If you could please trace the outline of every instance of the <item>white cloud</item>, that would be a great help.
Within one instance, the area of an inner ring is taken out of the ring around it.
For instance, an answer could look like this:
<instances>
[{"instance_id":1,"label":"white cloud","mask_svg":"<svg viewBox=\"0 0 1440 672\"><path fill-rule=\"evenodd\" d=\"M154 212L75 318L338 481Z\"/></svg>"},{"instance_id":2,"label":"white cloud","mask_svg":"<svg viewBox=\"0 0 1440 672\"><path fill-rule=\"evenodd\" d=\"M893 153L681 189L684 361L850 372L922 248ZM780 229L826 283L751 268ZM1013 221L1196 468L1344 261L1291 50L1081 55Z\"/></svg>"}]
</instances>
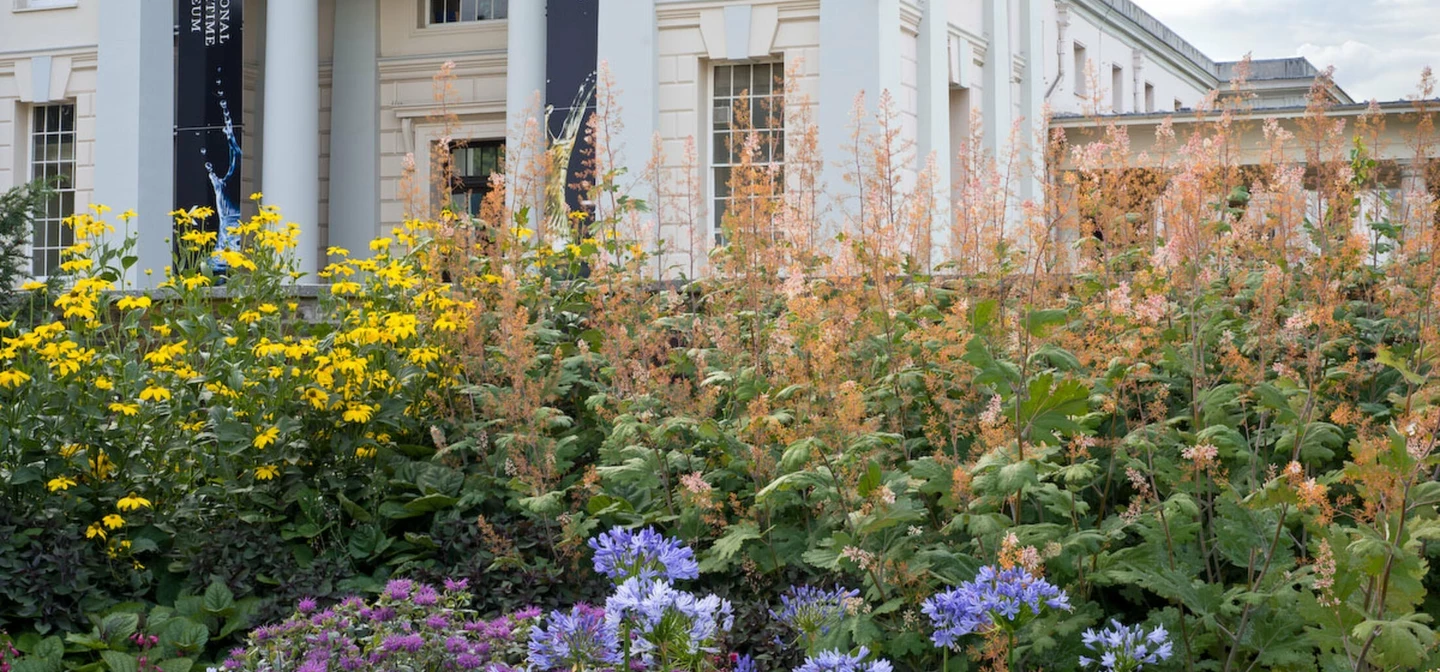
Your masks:
<instances>
[{"instance_id":1,"label":"white cloud","mask_svg":"<svg viewBox=\"0 0 1440 672\"><path fill-rule=\"evenodd\" d=\"M1257 58L1305 56L1321 68L1334 64L1337 83L1358 100L1377 98L1384 100L1401 99L1415 92L1422 68L1428 65L1440 67L1440 37L1433 29L1440 21L1440 1L1424 0L1134 0L1216 60L1235 60L1250 52Z\"/></svg>"}]
</instances>

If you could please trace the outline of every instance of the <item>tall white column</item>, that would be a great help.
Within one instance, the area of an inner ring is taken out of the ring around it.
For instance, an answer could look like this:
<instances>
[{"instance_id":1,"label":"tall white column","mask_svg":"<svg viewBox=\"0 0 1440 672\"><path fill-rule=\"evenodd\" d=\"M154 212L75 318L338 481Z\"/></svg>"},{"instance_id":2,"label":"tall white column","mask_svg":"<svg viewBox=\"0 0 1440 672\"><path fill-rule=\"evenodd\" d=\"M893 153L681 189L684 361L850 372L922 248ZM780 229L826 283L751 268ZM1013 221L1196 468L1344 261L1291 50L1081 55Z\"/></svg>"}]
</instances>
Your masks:
<instances>
[{"instance_id":1,"label":"tall white column","mask_svg":"<svg viewBox=\"0 0 1440 672\"><path fill-rule=\"evenodd\" d=\"M1013 121L1012 85L1013 56L1010 37L1009 0L984 0L983 23L988 42L984 66L983 117L985 145L1003 164L1009 152L1008 141Z\"/></svg>"},{"instance_id":2,"label":"tall white column","mask_svg":"<svg viewBox=\"0 0 1440 672\"><path fill-rule=\"evenodd\" d=\"M934 164L935 218L932 224L931 259L933 263L944 261L942 250L947 250L950 219L949 197L952 179L951 174L950 64L947 3L943 0L926 0L921 21L918 46L919 66L918 80L919 116L917 170L924 170L929 162Z\"/></svg>"},{"instance_id":3,"label":"tall white column","mask_svg":"<svg viewBox=\"0 0 1440 672\"><path fill-rule=\"evenodd\" d=\"M263 190L266 202L280 206L286 221L297 222L301 231L296 255L298 270L307 274L305 281L314 283L320 244L318 217L319 185L319 127L318 0L272 0L267 3L263 112L265 117L262 164Z\"/></svg>"},{"instance_id":4,"label":"tall white column","mask_svg":"<svg viewBox=\"0 0 1440 672\"><path fill-rule=\"evenodd\" d=\"M1040 200L1044 197L1042 178L1047 126L1044 116L1046 58L1049 51L1045 47L1043 27L1043 6L1052 0L1021 0L1019 23L1021 34L1021 49L1027 63L1020 85L1021 116L1018 160L1019 164L1019 194L1022 200Z\"/></svg>"},{"instance_id":5,"label":"tall white column","mask_svg":"<svg viewBox=\"0 0 1440 672\"><path fill-rule=\"evenodd\" d=\"M348 249L354 257L369 255L368 243L379 234L379 170L378 0L339 0L336 7L330 138L328 244Z\"/></svg>"},{"instance_id":6,"label":"tall white column","mask_svg":"<svg viewBox=\"0 0 1440 672\"><path fill-rule=\"evenodd\" d=\"M615 87L622 94L619 99L625 124L621 137L611 139L619 143L620 160L627 171L626 183L644 179L643 171L651 157L653 136L658 125L659 107L657 98L658 80L657 24L654 0L600 0L598 22L598 62L602 68L607 68ZM647 199L654 203L654 195L645 195Z\"/></svg>"},{"instance_id":7,"label":"tall white column","mask_svg":"<svg viewBox=\"0 0 1440 672\"><path fill-rule=\"evenodd\" d=\"M857 212L855 187L845 184L844 177L854 163L852 137L854 101L859 93L864 93L866 119L860 121L873 126L873 116L882 91L889 91L893 97L900 95L900 25L899 0L832 0L820 4L819 91L816 119L823 163L822 180L827 194L837 198L842 211L851 217ZM833 236L844 221L835 221L823 222L825 236Z\"/></svg>"},{"instance_id":8,"label":"tall white column","mask_svg":"<svg viewBox=\"0 0 1440 672\"><path fill-rule=\"evenodd\" d=\"M100 36L95 134L95 202L112 207L112 224L114 215L132 208L140 215L130 223L138 230L138 261L127 280L142 288L163 281L163 269L171 264L172 220L168 214L174 207L174 3L145 0L107 0L99 5ZM142 272L147 269L155 271L149 277Z\"/></svg>"},{"instance_id":9,"label":"tall white column","mask_svg":"<svg viewBox=\"0 0 1440 672\"><path fill-rule=\"evenodd\" d=\"M545 129L543 104L546 85L547 15L547 0L526 0L509 4L507 32L506 99L507 122L506 155L507 172L512 180L524 179L548 141ZM543 196L541 188L533 188L526 203L515 203L516 189L507 190L509 205L516 210L530 206L532 222L543 214Z\"/></svg>"}]
</instances>

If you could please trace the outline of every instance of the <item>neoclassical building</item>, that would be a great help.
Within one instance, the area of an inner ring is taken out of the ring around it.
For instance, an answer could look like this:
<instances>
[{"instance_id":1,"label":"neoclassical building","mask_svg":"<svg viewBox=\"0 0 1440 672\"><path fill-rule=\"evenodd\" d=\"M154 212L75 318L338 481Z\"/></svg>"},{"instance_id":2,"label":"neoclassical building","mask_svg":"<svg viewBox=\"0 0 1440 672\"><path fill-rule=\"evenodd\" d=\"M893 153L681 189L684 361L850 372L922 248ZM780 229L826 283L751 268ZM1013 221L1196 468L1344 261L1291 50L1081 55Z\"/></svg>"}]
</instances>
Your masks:
<instances>
[{"instance_id":1,"label":"neoclassical building","mask_svg":"<svg viewBox=\"0 0 1440 672\"><path fill-rule=\"evenodd\" d=\"M644 165L658 136L664 165L679 166L687 139L694 138L706 197L714 213L724 207L726 113L740 92L764 97L777 80L811 99L822 151L839 153L849 138L853 102L863 91L872 110L879 91L890 92L918 163L938 156L939 181L948 181L949 162L980 119L986 148L1002 155L1010 138L1043 138L1046 109L1076 127L1081 112L1150 118L1192 107L1229 79L1236 64L1214 61L1128 0L0 0L0 190L36 178L62 176L61 189L32 239L33 272L49 274L67 240L58 219L93 202L140 212L141 267L160 268L169 261L170 212L189 168L177 166L177 104L183 109L197 65L183 41L238 42L240 102L225 110L243 154L233 172L241 194L259 191L305 227L300 266L313 272L330 244L356 250L404 216L401 182L409 156L425 185L430 155L443 140L457 153L463 197L478 198L508 139L541 102L563 109L600 64L608 66L625 112L620 145L627 163ZM1259 107L1300 106L1317 70L1302 59L1255 62L1252 73ZM447 62L455 64L451 133L434 120L440 106L431 78ZM1018 186L1025 198L1040 195L1032 179ZM697 231L660 231L661 238L695 237ZM1336 103L1354 102L1335 87Z\"/></svg>"}]
</instances>

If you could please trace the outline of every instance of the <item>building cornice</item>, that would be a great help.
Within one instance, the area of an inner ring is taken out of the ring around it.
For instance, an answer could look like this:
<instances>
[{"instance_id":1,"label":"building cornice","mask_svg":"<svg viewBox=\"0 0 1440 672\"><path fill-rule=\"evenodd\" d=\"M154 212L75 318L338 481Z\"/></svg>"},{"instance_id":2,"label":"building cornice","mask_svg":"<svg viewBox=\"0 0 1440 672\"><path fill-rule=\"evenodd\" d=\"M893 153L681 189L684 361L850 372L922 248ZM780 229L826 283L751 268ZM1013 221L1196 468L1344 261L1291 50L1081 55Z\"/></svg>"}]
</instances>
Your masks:
<instances>
[{"instance_id":1,"label":"building cornice","mask_svg":"<svg viewBox=\"0 0 1440 672\"><path fill-rule=\"evenodd\" d=\"M1110 124L1118 126L1139 126L1159 124L1168 120L1176 124L1208 123L1220 120L1224 112L1187 111L1180 113L1169 112L1159 113L1137 113L1118 115L1080 116L1056 116L1051 119L1052 127L1064 129L1101 128ZM1304 106L1289 107L1255 108L1248 111L1248 116L1258 119L1271 119L1287 120L1304 118L1312 113ZM1332 118L1358 117L1371 110L1369 103L1333 105L1323 113L1323 117ZM1392 101L1378 104L1377 109L1382 115L1420 114L1416 101ZM1431 107L1423 113L1433 116L1440 115L1440 98L1424 101Z\"/></svg>"},{"instance_id":2,"label":"building cornice","mask_svg":"<svg viewBox=\"0 0 1440 672\"><path fill-rule=\"evenodd\" d=\"M1215 71L1215 62L1128 0L1071 0L1071 12L1077 12L1086 19L1125 37L1134 44L1144 46L1156 63L1168 65L1175 73L1186 79L1201 92L1217 88L1219 84Z\"/></svg>"}]
</instances>

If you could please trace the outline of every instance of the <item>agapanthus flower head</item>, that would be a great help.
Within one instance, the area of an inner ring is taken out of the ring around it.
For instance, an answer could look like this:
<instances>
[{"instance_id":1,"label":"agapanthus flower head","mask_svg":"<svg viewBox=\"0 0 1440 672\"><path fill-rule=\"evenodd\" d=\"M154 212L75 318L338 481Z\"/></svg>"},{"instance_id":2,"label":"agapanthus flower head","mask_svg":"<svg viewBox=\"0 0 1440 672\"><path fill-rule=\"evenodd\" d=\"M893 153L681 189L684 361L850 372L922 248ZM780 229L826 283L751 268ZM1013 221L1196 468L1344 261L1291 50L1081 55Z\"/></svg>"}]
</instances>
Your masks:
<instances>
[{"instance_id":1,"label":"agapanthus flower head","mask_svg":"<svg viewBox=\"0 0 1440 672\"><path fill-rule=\"evenodd\" d=\"M739 654L731 653L731 668L732 672L758 672L754 658L748 654Z\"/></svg>"},{"instance_id":2,"label":"agapanthus flower head","mask_svg":"<svg viewBox=\"0 0 1440 672\"><path fill-rule=\"evenodd\" d=\"M1088 629L1082 634L1082 642L1095 656L1080 656L1079 661L1081 667L1108 670L1114 672L1136 672L1148 666L1154 667L1171 656L1172 648L1167 632L1163 626L1157 626L1147 633L1142 625L1126 626L1112 619L1110 626L1102 630Z\"/></svg>"},{"instance_id":3,"label":"agapanthus flower head","mask_svg":"<svg viewBox=\"0 0 1440 672\"><path fill-rule=\"evenodd\" d=\"M589 546L595 551L594 566L597 572L613 579L618 583L630 578L663 579L674 581L699 578L698 564L691 549L678 540L665 537L653 528L647 528L634 532L620 527L616 527L589 540Z\"/></svg>"},{"instance_id":4,"label":"agapanthus flower head","mask_svg":"<svg viewBox=\"0 0 1440 672\"><path fill-rule=\"evenodd\" d=\"M986 632L997 627L1014 628L1029 618L1040 615L1045 608L1071 610L1068 596L1059 588L1019 567L998 570L990 565L981 568L975 579L926 600L921 609L930 619L935 629L932 640L938 648L956 648L958 638L971 633Z\"/></svg>"},{"instance_id":5,"label":"agapanthus flower head","mask_svg":"<svg viewBox=\"0 0 1440 672\"><path fill-rule=\"evenodd\" d=\"M528 650L530 664L540 671L588 669L620 663L617 629L607 621L605 610L585 605L576 605L568 612L554 611L542 622L532 628Z\"/></svg>"},{"instance_id":6,"label":"agapanthus flower head","mask_svg":"<svg viewBox=\"0 0 1440 672\"><path fill-rule=\"evenodd\" d=\"M662 649L681 658L691 658L716 651L719 638L733 626L734 617L731 603L714 595L700 597L677 589L668 581L635 577L625 580L607 601L605 610L608 622L617 629L625 623L638 638L632 644L634 650L648 663L654 651Z\"/></svg>"},{"instance_id":7,"label":"agapanthus flower head","mask_svg":"<svg viewBox=\"0 0 1440 672\"><path fill-rule=\"evenodd\" d=\"M806 637L824 636L843 619L846 612L846 601L859 597L859 591L845 589L839 586L829 590L807 585L789 587L781 596L780 610L771 610L772 617Z\"/></svg>"},{"instance_id":8,"label":"agapanthus flower head","mask_svg":"<svg viewBox=\"0 0 1440 672\"><path fill-rule=\"evenodd\" d=\"M890 662L884 659L879 659L868 662L864 661L869 655L869 650L862 646L853 653L848 653L837 650L830 650L822 651L813 656L807 658L794 672L892 672L893 668Z\"/></svg>"}]
</instances>

